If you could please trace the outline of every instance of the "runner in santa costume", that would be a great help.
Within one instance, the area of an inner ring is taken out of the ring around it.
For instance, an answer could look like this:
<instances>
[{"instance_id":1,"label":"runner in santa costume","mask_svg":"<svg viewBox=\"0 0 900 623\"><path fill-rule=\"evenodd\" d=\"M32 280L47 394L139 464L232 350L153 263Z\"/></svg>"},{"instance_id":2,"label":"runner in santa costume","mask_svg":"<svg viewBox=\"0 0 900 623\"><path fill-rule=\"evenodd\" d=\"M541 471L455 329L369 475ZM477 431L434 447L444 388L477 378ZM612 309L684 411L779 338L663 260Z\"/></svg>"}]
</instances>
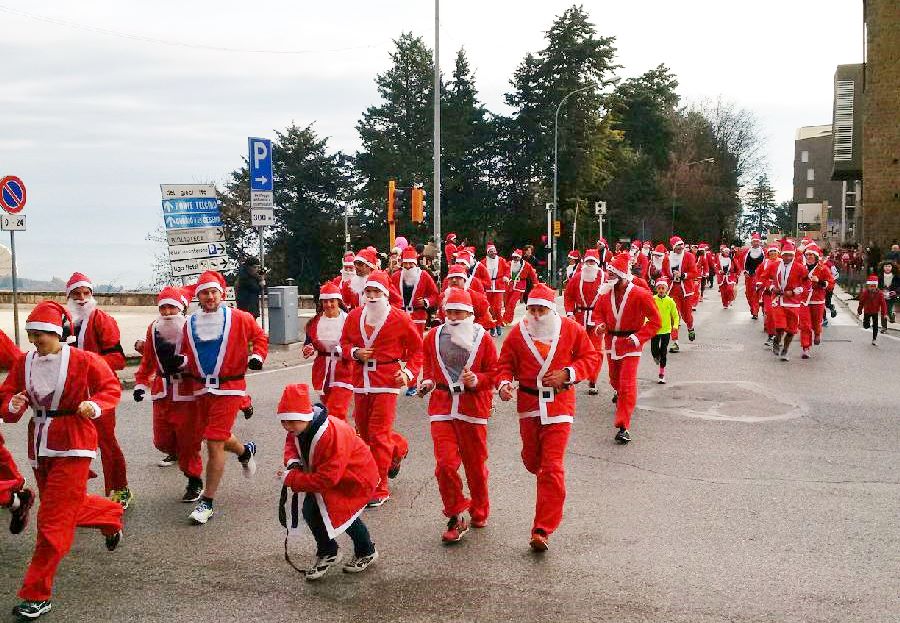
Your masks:
<instances>
[{"instance_id":1,"label":"runner in santa costume","mask_svg":"<svg viewBox=\"0 0 900 623\"><path fill-rule=\"evenodd\" d=\"M340 289L345 282L349 282L355 274L354 261L355 263L355 254L351 252L344 253L344 256L342 262L342 269L339 275L333 278L331 282Z\"/></svg>"},{"instance_id":2,"label":"runner in santa costume","mask_svg":"<svg viewBox=\"0 0 900 623\"><path fill-rule=\"evenodd\" d=\"M347 315L343 308L340 290L333 283L326 283L321 287L319 297L320 311L307 324L305 330L305 342L302 351L304 358L315 357L312 369L312 386L319 394L320 401L325 404L330 415L346 421L353 395L352 370L349 360L343 356L340 341Z\"/></svg>"},{"instance_id":3,"label":"runner in santa costume","mask_svg":"<svg viewBox=\"0 0 900 623\"><path fill-rule=\"evenodd\" d=\"M491 315L489 304L487 300L486 295L470 287L473 282L468 279L465 267L461 265L455 265L451 267L445 280L446 285L443 291L444 295L452 289L462 289L470 294L475 312L475 322L485 328L490 332L497 323ZM443 323L445 318L442 306L438 313L438 319Z\"/></svg>"},{"instance_id":4,"label":"runner in santa costume","mask_svg":"<svg viewBox=\"0 0 900 623\"><path fill-rule=\"evenodd\" d=\"M782 244L781 261L771 273L769 288L774 297L772 305L776 334L773 344L773 353L783 361L789 361L788 351L794 336L799 330L801 308L806 302L810 280L809 275L802 261L795 261L795 248L793 242L787 241Z\"/></svg>"},{"instance_id":5,"label":"runner in santa costume","mask_svg":"<svg viewBox=\"0 0 900 623\"><path fill-rule=\"evenodd\" d=\"M441 537L444 543L457 543L469 529L469 523L462 514L469 511L473 528L485 527L489 513L487 453L487 421L491 414L493 382L497 358L496 348L487 331L475 323L471 297L468 292L455 288L449 291L442 306L448 321L428 331L424 340L423 377L419 385L419 395L431 394L428 406L436 465L435 474L443 504L443 513L448 519L447 529ZM466 498L458 471L462 463L471 498Z\"/></svg>"},{"instance_id":6,"label":"runner in santa costume","mask_svg":"<svg viewBox=\"0 0 900 623\"><path fill-rule=\"evenodd\" d=\"M606 274L600 267L599 255L596 249L587 249L585 253L581 270L567 283L564 293L564 305L566 316L572 318L585 329L595 349L601 355L599 359L595 374L589 378L588 395L596 395L600 392L596 387L596 382L602 368L603 336L595 330L597 322L594 312L602 292L601 286L606 282Z\"/></svg>"},{"instance_id":7,"label":"runner in santa costume","mask_svg":"<svg viewBox=\"0 0 900 623\"><path fill-rule=\"evenodd\" d=\"M580 261L581 257L580 252L576 249L572 249L567 255L566 278L567 283L580 268Z\"/></svg>"},{"instance_id":8,"label":"runner in santa costume","mask_svg":"<svg viewBox=\"0 0 900 623\"><path fill-rule=\"evenodd\" d=\"M88 277L76 271L66 284L67 306L73 322L74 345L80 349L98 354L109 366L112 372L124 369L125 365L124 352L120 343L120 331L117 323L109 314L99 309L93 296L93 285ZM128 487L125 458L115 434L116 418L115 407L104 411L101 417L93 421L97 431L106 495L127 509L133 500L133 495Z\"/></svg>"},{"instance_id":9,"label":"runner in santa costume","mask_svg":"<svg viewBox=\"0 0 900 623\"><path fill-rule=\"evenodd\" d=\"M87 483L91 461L96 455L98 440L97 430L91 421L100 417L104 410L114 409L121 395L120 383L108 365L96 354L67 346L61 339L70 326L66 310L56 302L42 301L31 311L25 324L29 340L36 350L19 356L0 390L0 417L7 422L17 422L31 406L32 415L28 428L28 450L39 492L40 502L37 514L37 538L33 557L18 594L23 601L12 612L19 617L33 619L49 611L53 580L59 563L71 547L76 526L98 528L106 538L106 546L112 552L121 540L123 509L120 504L103 497L87 494Z\"/></svg>"},{"instance_id":10,"label":"runner in santa costume","mask_svg":"<svg viewBox=\"0 0 900 623\"><path fill-rule=\"evenodd\" d=\"M370 450L345 421L330 416L321 405L310 405L309 388L304 383L285 386L276 414L287 434L284 449L284 468L276 472L284 484L281 496L280 520L287 531L285 542L285 559L294 567L287 554L287 538L296 534L301 515L315 538L317 546L315 562L303 573L307 582L322 578L329 568L341 561L336 537L345 532L353 542L354 556L342 569L348 573L362 572L379 557L361 516L378 483L378 471Z\"/></svg>"},{"instance_id":11,"label":"runner in santa costume","mask_svg":"<svg viewBox=\"0 0 900 623\"><path fill-rule=\"evenodd\" d=\"M9 509L11 516L9 529L12 534L20 534L28 524L29 512L36 498L31 488L25 488L26 481L18 469L12 455L5 446L5 441L2 434L0 434L0 507Z\"/></svg>"},{"instance_id":12,"label":"runner in santa costume","mask_svg":"<svg viewBox=\"0 0 900 623\"><path fill-rule=\"evenodd\" d=\"M656 281L661 278L665 278L668 280L670 272L669 269L667 250L663 244L658 244L650 254L650 259L646 267L643 277L647 281L651 288L655 288Z\"/></svg>"},{"instance_id":13,"label":"runner in santa costume","mask_svg":"<svg viewBox=\"0 0 900 623\"><path fill-rule=\"evenodd\" d=\"M643 278L647 271L649 263L650 243L645 241L642 246L641 240L633 240L631 246L632 263L637 266L639 271L638 275Z\"/></svg>"},{"instance_id":14,"label":"runner in santa costume","mask_svg":"<svg viewBox=\"0 0 900 623\"><path fill-rule=\"evenodd\" d=\"M456 234L451 232L446 235L445 239L444 256L446 264L450 266L454 264L456 260L456 255L459 249L456 243L457 242L457 238Z\"/></svg>"},{"instance_id":15,"label":"runner in santa costume","mask_svg":"<svg viewBox=\"0 0 900 623\"><path fill-rule=\"evenodd\" d=\"M644 343L656 335L661 325L661 320L653 295L646 289L633 284L628 269L628 255L623 253L615 257L609 266L609 275L607 283L613 287L600 296L597 309L598 329L605 334L605 347L608 359L610 384L616 393L616 410L614 426L619 429L614 439L617 443L626 444L631 440L629 430L631 417L637 401L637 372Z\"/></svg>"},{"instance_id":16,"label":"runner in santa costume","mask_svg":"<svg viewBox=\"0 0 900 623\"><path fill-rule=\"evenodd\" d=\"M745 295L749 305L752 319L757 320L760 306L760 298L756 283L757 279L756 274L757 269L762 265L765 259L765 255L759 234L755 232L751 236L751 243L749 248L743 255L742 271L744 275Z\"/></svg>"},{"instance_id":17,"label":"runner in santa costume","mask_svg":"<svg viewBox=\"0 0 900 623\"><path fill-rule=\"evenodd\" d=\"M349 310L355 309L363 304L365 298L363 290L370 274L378 269L378 261L377 252L374 248L368 247L356 253L354 261L355 276L342 284L342 296L345 307ZM389 301L391 305L399 308L402 307L402 298L398 291L389 283Z\"/></svg>"},{"instance_id":18,"label":"runner in santa costume","mask_svg":"<svg viewBox=\"0 0 900 623\"><path fill-rule=\"evenodd\" d=\"M522 261L523 253L521 249L517 249L511 254L510 265L510 280L507 285L504 307L503 323L508 326L513 322L516 306L523 298L529 283L536 284L538 280L534 267L530 263Z\"/></svg>"},{"instance_id":19,"label":"runner in santa costume","mask_svg":"<svg viewBox=\"0 0 900 623\"><path fill-rule=\"evenodd\" d=\"M432 276L418 266L418 255L414 247L408 245L402 252L401 270L391 275L392 287L401 293L402 299L402 309L408 313L420 331L424 333L429 314L428 310L437 306L438 302L438 290Z\"/></svg>"},{"instance_id":20,"label":"runner in santa costume","mask_svg":"<svg viewBox=\"0 0 900 623\"><path fill-rule=\"evenodd\" d=\"M709 254L708 252L709 248L708 243L702 242L698 245L695 257L697 269L697 275L694 286L694 302L693 307L695 308L698 303L703 301L703 295L704 295L710 273Z\"/></svg>"},{"instance_id":21,"label":"runner in santa costume","mask_svg":"<svg viewBox=\"0 0 900 623\"><path fill-rule=\"evenodd\" d=\"M469 280L470 288L486 294L491 286L491 279L486 267L481 262L476 262L474 253L467 249L457 251L456 263L466 267Z\"/></svg>"},{"instance_id":22,"label":"runner in santa costume","mask_svg":"<svg viewBox=\"0 0 900 623\"><path fill-rule=\"evenodd\" d=\"M496 323L491 333L498 336L502 335L502 319L504 315L503 307L507 284L510 279L510 267L506 259L498 256L496 246L490 242L487 246L487 256L479 262L484 267L489 279L486 288L486 292L492 315Z\"/></svg>"},{"instance_id":23,"label":"runner in santa costume","mask_svg":"<svg viewBox=\"0 0 900 623\"><path fill-rule=\"evenodd\" d=\"M760 298L759 304L764 314L764 329L767 334L767 340L763 347L771 349L776 333L775 316L772 312L772 304L775 297L770 289L769 284L773 278L774 272L781 263L778 246L770 245L766 250L766 259L755 271L755 278L757 291Z\"/></svg>"},{"instance_id":24,"label":"runner in santa costume","mask_svg":"<svg viewBox=\"0 0 900 623\"><path fill-rule=\"evenodd\" d=\"M810 355L810 349L813 344L819 345L821 341L822 327L825 310L825 301L827 290L834 286L834 278L829 267L822 260L822 251L815 242L811 242L806 248L804 254L806 261L805 267L808 273L810 282L806 303L801 309L800 326L802 358L807 359Z\"/></svg>"},{"instance_id":25,"label":"runner in santa costume","mask_svg":"<svg viewBox=\"0 0 900 623\"><path fill-rule=\"evenodd\" d=\"M6 333L0 330L0 367L4 370L9 370L18 357L22 352L16 344L10 339Z\"/></svg>"},{"instance_id":26,"label":"runner in santa costume","mask_svg":"<svg viewBox=\"0 0 900 623\"><path fill-rule=\"evenodd\" d=\"M737 265L731 256L731 250L725 245L721 245L719 254L715 256L716 265L715 270L718 285L723 308L728 309L735 298L735 288L739 275Z\"/></svg>"},{"instance_id":27,"label":"runner in santa costume","mask_svg":"<svg viewBox=\"0 0 900 623\"><path fill-rule=\"evenodd\" d=\"M605 238L601 237L598 239L596 247L600 261L601 267L605 268L607 263L612 260L613 255Z\"/></svg>"},{"instance_id":28,"label":"runner in santa costume","mask_svg":"<svg viewBox=\"0 0 900 623\"><path fill-rule=\"evenodd\" d=\"M561 522L566 491L564 465L565 452L575 414L576 400L573 384L594 377L599 364L599 353L595 350L584 329L574 320L560 316L556 310L556 292L542 283L532 289L526 302L527 311L524 320L513 327L502 346L497 369L497 385L501 400L508 401L513 397L513 382L518 381L517 400L522 448L521 456L526 469L537 477L536 509L531 534L530 547L540 553L548 549L548 539Z\"/></svg>"},{"instance_id":29,"label":"runner in santa costume","mask_svg":"<svg viewBox=\"0 0 900 623\"><path fill-rule=\"evenodd\" d=\"M393 431L397 398L403 387L417 378L421 365L422 338L419 330L407 314L389 304L389 278L385 272L371 273L364 289L366 304L350 313L345 323L341 339L342 352L353 360L354 418L359 434L371 449L379 470L380 481L369 506L380 506L391 497L387 479L399 473L400 463L408 452L408 444L403 436Z\"/></svg>"},{"instance_id":30,"label":"runner in santa costume","mask_svg":"<svg viewBox=\"0 0 900 623\"><path fill-rule=\"evenodd\" d=\"M667 254L668 264L668 272L667 276L672 282L670 293L678 308L680 319L687 325L689 341L694 341L695 337L693 317L693 299L697 276L696 260L692 254L685 250L685 244L679 236L673 236L670 240L671 251ZM674 327L672 333L672 344L668 352L674 353L679 351L678 339L679 335L679 327Z\"/></svg>"},{"instance_id":31,"label":"runner in santa costume","mask_svg":"<svg viewBox=\"0 0 900 623\"><path fill-rule=\"evenodd\" d=\"M198 501L203 488L202 475L202 459L200 453L203 430L196 415L194 393L196 386L191 378L178 373L166 374L161 363L181 352L186 318L184 314L192 294L168 285L156 297L160 316L148 326L140 365L135 375L133 399L140 403L148 392L152 401L153 423L153 442L155 447L166 455L158 465L167 466L177 462L182 473L189 479L181 502L190 503Z\"/></svg>"},{"instance_id":32,"label":"runner in santa costume","mask_svg":"<svg viewBox=\"0 0 900 623\"><path fill-rule=\"evenodd\" d=\"M260 370L268 353L268 338L251 314L226 306L222 301L226 285L224 277L216 271L207 271L199 277L195 290L200 306L188 319L185 325L180 354L161 361L163 371L169 374L184 372L192 376L197 385L195 407L207 449L206 484L204 492L189 517L194 524L205 525L214 513L213 502L224 471L226 452L236 455L246 478L250 478L256 471L255 442L242 443L232 432L236 416L246 396L245 376L248 369ZM248 358L248 344L252 353Z\"/></svg>"}]
</instances>

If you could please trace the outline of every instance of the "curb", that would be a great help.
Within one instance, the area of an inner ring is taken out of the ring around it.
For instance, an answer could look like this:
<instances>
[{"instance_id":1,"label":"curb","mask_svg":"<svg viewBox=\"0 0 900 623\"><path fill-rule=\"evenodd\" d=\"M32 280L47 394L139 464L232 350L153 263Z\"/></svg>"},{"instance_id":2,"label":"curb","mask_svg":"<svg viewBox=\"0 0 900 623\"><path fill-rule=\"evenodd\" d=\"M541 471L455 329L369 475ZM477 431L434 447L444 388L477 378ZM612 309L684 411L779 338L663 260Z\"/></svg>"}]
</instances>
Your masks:
<instances>
[{"instance_id":1,"label":"curb","mask_svg":"<svg viewBox=\"0 0 900 623\"><path fill-rule=\"evenodd\" d=\"M859 327L862 327L862 318L854 312L851 306L851 301L857 300L838 287L835 288L833 299L835 299L843 305ZM897 336L900 336L900 330L891 324L897 325L899 323L889 323L886 334Z\"/></svg>"}]
</instances>

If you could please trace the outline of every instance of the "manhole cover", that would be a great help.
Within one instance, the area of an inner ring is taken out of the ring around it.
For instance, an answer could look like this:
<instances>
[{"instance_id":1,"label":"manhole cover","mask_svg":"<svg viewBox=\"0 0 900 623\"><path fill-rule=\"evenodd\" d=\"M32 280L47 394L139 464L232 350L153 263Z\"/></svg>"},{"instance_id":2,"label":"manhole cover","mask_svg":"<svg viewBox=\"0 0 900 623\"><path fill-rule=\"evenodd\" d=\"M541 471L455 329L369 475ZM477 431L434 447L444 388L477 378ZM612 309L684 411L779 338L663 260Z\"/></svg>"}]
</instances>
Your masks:
<instances>
[{"instance_id":1,"label":"manhole cover","mask_svg":"<svg viewBox=\"0 0 900 623\"><path fill-rule=\"evenodd\" d=\"M773 398L770 391L756 383L744 381L688 381L656 386L642 392L637 408L703 419L733 421L751 423L798 418L806 413L806 407L801 403L786 397Z\"/></svg>"},{"instance_id":2,"label":"manhole cover","mask_svg":"<svg viewBox=\"0 0 900 623\"><path fill-rule=\"evenodd\" d=\"M683 352L697 351L706 352L740 352L744 351L744 343L711 343L699 342L691 343L689 342L681 346Z\"/></svg>"}]
</instances>

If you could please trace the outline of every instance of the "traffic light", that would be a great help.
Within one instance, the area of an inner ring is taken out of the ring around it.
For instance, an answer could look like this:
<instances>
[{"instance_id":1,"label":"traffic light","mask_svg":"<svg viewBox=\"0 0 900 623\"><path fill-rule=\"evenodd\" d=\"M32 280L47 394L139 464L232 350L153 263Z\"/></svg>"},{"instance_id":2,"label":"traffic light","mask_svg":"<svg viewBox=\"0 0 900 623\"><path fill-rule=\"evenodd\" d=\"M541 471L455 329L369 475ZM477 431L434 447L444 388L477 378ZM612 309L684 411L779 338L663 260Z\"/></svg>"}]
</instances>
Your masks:
<instances>
[{"instance_id":1,"label":"traffic light","mask_svg":"<svg viewBox=\"0 0 900 623\"><path fill-rule=\"evenodd\" d=\"M415 187L411 189L411 220L415 223L423 223L425 219L424 216L424 202L425 192L423 188L419 187Z\"/></svg>"},{"instance_id":2,"label":"traffic light","mask_svg":"<svg viewBox=\"0 0 900 623\"><path fill-rule=\"evenodd\" d=\"M394 223L396 186L396 182L393 180L388 180L387 207L387 223Z\"/></svg>"}]
</instances>

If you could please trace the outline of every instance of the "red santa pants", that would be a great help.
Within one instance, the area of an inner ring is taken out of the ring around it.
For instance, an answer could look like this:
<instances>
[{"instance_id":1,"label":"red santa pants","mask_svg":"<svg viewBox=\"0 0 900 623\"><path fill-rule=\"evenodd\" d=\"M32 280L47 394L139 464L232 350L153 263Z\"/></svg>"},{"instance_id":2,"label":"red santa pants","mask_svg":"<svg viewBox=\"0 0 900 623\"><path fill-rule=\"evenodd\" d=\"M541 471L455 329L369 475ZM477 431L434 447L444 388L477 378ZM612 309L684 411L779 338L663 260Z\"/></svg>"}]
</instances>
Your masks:
<instances>
[{"instance_id":1,"label":"red santa pants","mask_svg":"<svg viewBox=\"0 0 900 623\"><path fill-rule=\"evenodd\" d=\"M202 431L202 439L217 441L227 441L232 435L232 430L238 412L247 398L246 396L217 395L206 393L197 397L195 401L196 416L198 420L197 425Z\"/></svg>"},{"instance_id":2,"label":"red santa pants","mask_svg":"<svg viewBox=\"0 0 900 623\"><path fill-rule=\"evenodd\" d=\"M50 600L53 581L59 563L68 552L72 544L76 527L98 528L106 537L122 529L123 510L120 504L96 495L88 495L86 487L91 459L86 457L60 457L56 458L40 458L38 466L34 471L40 495L40 503L37 514L37 538L33 556L18 594L21 599L37 601Z\"/></svg>"},{"instance_id":3,"label":"red santa pants","mask_svg":"<svg viewBox=\"0 0 900 623\"><path fill-rule=\"evenodd\" d=\"M744 275L745 294L752 316L758 316L759 312L759 295L756 290L755 281L755 277L748 275Z\"/></svg>"},{"instance_id":4,"label":"red santa pants","mask_svg":"<svg viewBox=\"0 0 900 623\"><path fill-rule=\"evenodd\" d=\"M19 471L15 463L11 454L5 446L2 437L0 437L0 506L9 506L12 501L12 493L21 490L25 484L25 480Z\"/></svg>"},{"instance_id":5,"label":"red santa pants","mask_svg":"<svg viewBox=\"0 0 900 623\"><path fill-rule=\"evenodd\" d=\"M120 490L128 486L125 457L120 447L115 434L116 418L115 409L103 410L100 417L92 420L95 426L98 436L98 441L106 494L108 495L114 490Z\"/></svg>"},{"instance_id":6,"label":"red santa pants","mask_svg":"<svg viewBox=\"0 0 900 623\"><path fill-rule=\"evenodd\" d=\"M508 325L513 323L516 306L521 300L524 292L514 291L506 292L505 299L505 310L503 318L503 322Z\"/></svg>"},{"instance_id":7,"label":"red santa pants","mask_svg":"<svg viewBox=\"0 0 900 623\"><path fill-rule=\"evenodd\" d=\"M539 417L525 417L519 419L522 444L521 455L525 468L531 473L537 476L537 490L535 512L532 531L542 530L548 535L552 534L561 523L566 493L564 464L565 452L571 429L571 424L567 422L550 424L542 424Z\"/></svg>"},{"instance_id":8,"label":"red santa pants","mask_svg":"<svg viewBox=\"0 0 900 623\"><path fill-rule=\"evenodd\" d=\"M780 305L778 306L773 306L771 312L776 331L783 331L794 336L799 331L800 319L800 307L785 307Z\"/></svg>"},{"instance_id":9,"label":"red santa pants","mask_svg":"<svg viewBox=\"0 0 900 623\"><path fill-rule=\"evenodd\" d=\"M193 401L176 402L166 398L153 401L153 442L155 447L163 453L177 456L180 469L187 477L202 478L202 459L200 453L203 430L196 415Z\"/></svg>"},{"instance_id":10,"label":"red santa pants","mask_svg":"<svg viewBox=\"0 0 900 623\"><path fill-rule=\"evenodd\" d=\"M820 337L822 332L822 325L824 314L824 304L811 304L800 308L799 326L800 332L801 347L807 349L811 347L813 343L813 337Z\"/></svg>"},{"instance_id":11,"label":"red santa pants","mask_svg":"<svg viewBox=\"0 0 900 623\"><path fill-rule=\"evenodd\" d=\"M347 420L349 413L349 409L353 396L352 390L344 387L330 387L325 391L323 402L328 410L328 414L345 421Z\"/></svg>"},{"instance_id":12,"label":"red santa pants","mask_svg":"<svg viewBox=\"0 0 900 623\"><path fill-rule=\"evenodd\" d=\"M720 295L723 307L728 307L735 300L735 284L723 281L719 286Z\"/></svg>"},{"instance_id":13,"label":"red santa pants","mask_svg":"<svg viewBox=\"0 0 900 623\"><path fill-rule=\"evenodd\" d=\"M486 295L493 318L497 321L497 326L501 326L505 315L504 312L504 304L505 292L487 292Z\"/></svg>"},{"instance_id":14,"label":"red santa pants","mask_svg":"<svg viewBox=\"0 0 900 623\"><path fill-rule=\"evenodd\" d=\"M468 510L474 521L486 521L489 515L488 477L489 473L486 462L488 457L486 424L476 424L455 419L446 421L431 421L431 433L436 464L435 474L444 507L443 512L446 517L452 517ZM464 467L471 500L464 495L462 481L458 472L460 465Z\"/></svg>"},{"instance_id":15,"label":"red santa pants","mask_svg":"<svg viewBox=\"0 0 900 623\"><path fill-rule=\"evenodd\" d=\"M393 424L396 414L396 404L398 395L393 393L354 393L354 418L358 434L369 446L379 470L380 481L375 493L375 497L385 497L389 495L388 477L387 473L393 461L402 459L409 451L407 440L401 435L393 431Z\"/></svg>"},{"instance_id":16,"label":"red santa pants","mask_svg":"<svg viewBox=\"0 0 900 623\"><path fill-rule=\"evenodd\" d=\"M670 289L670 294L675 302L678 310L680 319L684 322L689 330L692 330L694 325L693 320L693 294L684 295L682 284L676 284ZM679 327L673 327L672 332L672 339L677 341Z\"/></svg>"},{"instance_id":17,"label":"red santa pants","mask_svg":"<svg viewBox=\"0 0 900 623\"><path fill-rule=\"evenodd\" d=\"M632 414L635 408L637 399L637 373L641 356L626 356L620 359L609 358L609 377L611 386L617 393L616 409L614 426L618 428L629 428Z\"/></svg>"},{"instance_id":18,"label":"red santa pants","mask_svg":"<svg viewBox=\"0 0 900 623\"><path fill-rule=\"evenodd\" d=\"M589 380L592 385L596 384L602 369L603 355L605 346L604 342L604 338L602 334L595 334L593 326L587 329L589 338L595 349L600 355L595 372L589 376Z\"/></svg>"},{"instance_id":19,"label":"red santa pants","mask_svg":"<svg viewBox=\"0 0 900 623\"><path fill-rule=\"evenodd\" d=\"M776 314L773 313L773 305L772 307L773 298L771 294L765 293L762 296L762 301L764 316L764 328L767 335L771 336L776 333L776 325L775 318Z\"/></svg>"}]
</instances>

